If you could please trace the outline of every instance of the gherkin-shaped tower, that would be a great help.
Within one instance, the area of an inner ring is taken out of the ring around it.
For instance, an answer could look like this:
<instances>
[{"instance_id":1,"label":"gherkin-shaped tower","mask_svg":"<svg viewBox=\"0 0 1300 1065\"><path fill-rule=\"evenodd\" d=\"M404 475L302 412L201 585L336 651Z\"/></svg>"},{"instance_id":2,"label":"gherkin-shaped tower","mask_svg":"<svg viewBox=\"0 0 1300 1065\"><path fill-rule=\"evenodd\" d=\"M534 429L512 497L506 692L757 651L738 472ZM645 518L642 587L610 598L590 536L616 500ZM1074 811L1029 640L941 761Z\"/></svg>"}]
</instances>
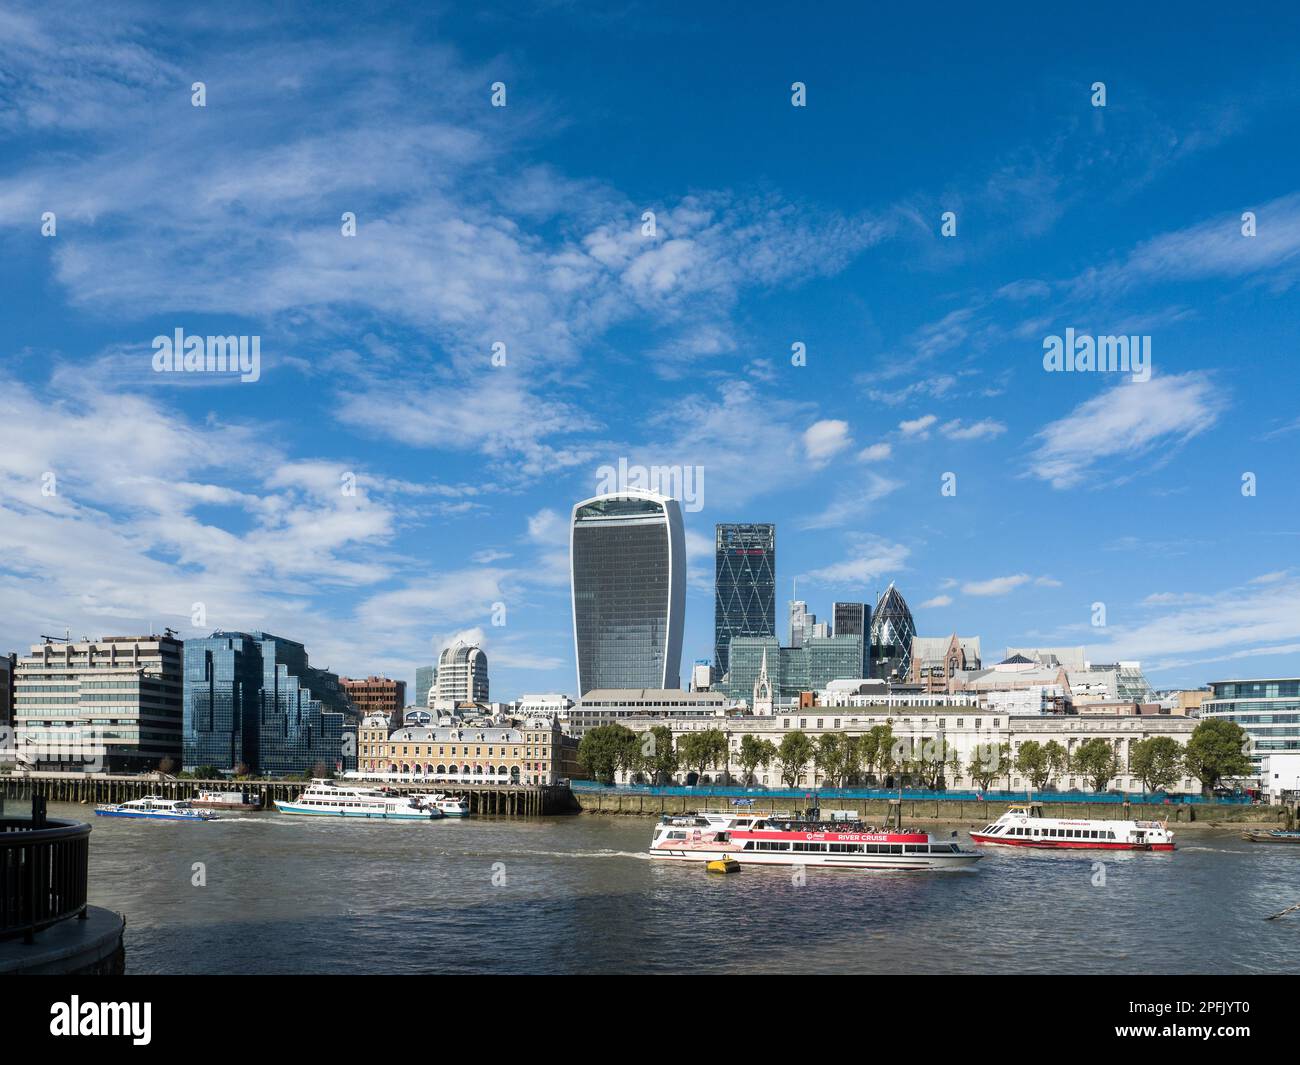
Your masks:
<instances>
[{"instance_id":1,"label":"gherkin-shaped tower","mask_svg":"<svg viewBox=\"0 0 1300 1065\"><path fill-rule=\"evenodd\" d=\"M912 640L916 634L913 618L905 600L891 582L877 602L870 624L870 637L872 674L874 678L901 680L906 678L910 670Z\"/></svg>"}]
</instances>

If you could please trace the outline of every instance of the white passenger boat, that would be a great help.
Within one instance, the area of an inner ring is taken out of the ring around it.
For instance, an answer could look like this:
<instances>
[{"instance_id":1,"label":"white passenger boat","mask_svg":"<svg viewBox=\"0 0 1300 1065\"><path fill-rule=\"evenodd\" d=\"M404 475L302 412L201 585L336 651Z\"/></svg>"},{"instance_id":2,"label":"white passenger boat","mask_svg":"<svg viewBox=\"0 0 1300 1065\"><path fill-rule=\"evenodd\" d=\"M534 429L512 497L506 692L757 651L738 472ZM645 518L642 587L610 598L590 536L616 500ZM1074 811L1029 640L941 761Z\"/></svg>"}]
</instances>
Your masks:
<instances>
[{"instance_id":1,"label":"white passenger boat","mask_svg":"<svg viewBox=\"0 0 1300 1065\"><path fill-rule=\"evenodd\" d=\"M293 801L276 800L275 804L280 813L300 815L333 816L394 820L433 820L444 816L440 811L419 801L419 797L401 795L377 789L352 786L339 786L328 780L317 779Z\"/></svg>"},{"instance_id":2,"label":"white passenger boat","mask_svg":"<svg viewBox=\"0 0 1300 1065\"><path fill-rule=\"evenodd\" d=\"M664 816L653 832L649 853L652 859L708 863L730 857L744 864L818 866L864 870L951 870L971 867L983 857L977 852L961 849L956 842L936 839L925 832L871 827L859 821L822 821L813 810L810 817L762 816L704 813Z\"/></svg>"},{"instance_id":3,"label":"white passenger boat","mask_svg":"<svg viewBox=\"0 0 1300 1065\"><path fill-rule=\"evenodd\" d=\"M461 798L449 797L442 793L420 794L415 797L425 804L440 811L443 816L451 818L461 818L468 817L470 812L468 800Z\"/></svg>"},{"instance_id":4,"label":"white passenger boat","mask_svg":"<svg viewBox=\"0 0 1300 1065\"><path fill-rule=\"evenodd\" d=\"M118 804L98 804L95 810L96 816L183 821L208 821L217 819L216 815L206 810L195 809L188 800L170 800L153 795Z\"/></svg>"},{"instance_id":5,"label":"white passenger boat","mask_svg":"<svg viewBox=\"0 0 1300 1065\"><path fill-rule=\"evenodd\" d=\"M1168 829L1168 821L1098 820L1043 817L1040 803L1013 804L998 820L979 831L970 833L972 841L983 844L1050 849L1082 849L1160 851L1175 850L1174 834Z\"/></svg>"}]
</instances>

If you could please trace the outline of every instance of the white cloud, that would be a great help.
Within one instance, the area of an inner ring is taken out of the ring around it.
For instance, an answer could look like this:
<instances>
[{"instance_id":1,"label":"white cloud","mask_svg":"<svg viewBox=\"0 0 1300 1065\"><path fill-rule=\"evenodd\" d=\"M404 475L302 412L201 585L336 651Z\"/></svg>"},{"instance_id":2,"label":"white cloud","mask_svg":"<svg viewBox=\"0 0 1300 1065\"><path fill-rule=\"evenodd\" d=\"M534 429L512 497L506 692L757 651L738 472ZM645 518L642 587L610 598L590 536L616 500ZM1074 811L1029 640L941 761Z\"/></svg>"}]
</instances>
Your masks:
<instances>
[{"instance_id":1,"label":"white cloud","mask_svg":"<svg viewBox=\"0 0 1300 1065\"><path fill-rule=\"evenodd\" d=\"M901 421L897 429L905 436L923 439L928 438L928 429L937 422L937 415L927 414L914 419Z\"/></svg>"},{"instance_id":2,"label":"white cloud","mask_svg":"<svg viewBox=\"0 0 1300 1065\"><path fill-rule=\"evenodd\" d=\"M892 456L892 445L887 442L880 442L868 446L858 453L858 459L865 462L886 460Z\"/></svg>"},{"instance_id":3,"label":"white cloud","mask_svg":"<svg viewBox=\"0 0 1300 1065\"><path fill-rule=\"evenodd\" d=\"M993 578L987 580L964 583L961 588L963 594L971 596L1002 596L1033 580L1030 575L1021 573L1009 576Z\"/></svg>"},{"instance_id":4,"label":"white cloud","mask_svg":"<svg viewBox=\"0 0 1300 1065\"><path fill-rule=\"evenodd\" d=\"M946 595L938 595L921 603L920 608L936 608L945 607L951 605L953 601L951 597Z\"/></svg>"},{"instance_id":5,"label":"white cloud","mask_svg":"<svg viewBox=\"0 0 1300 1065\"><path fill-rule=\"evenodd\" d=\"M1149 470L1164 462L1179 445L1213 427L1226 405L1226 398L1206 374L1194 371L1183 374L1154 376L1147 382L1125 381L1078 405L1069 415L1044 427L1036 436L1042 442L1029 459L1031 473L1058 488L1070 488L1091 478L1097 465L1104 462L1108 476L1118 469L1120 481L1138 474L1137 461L1145 459Z\"/></svg>"},{"instance_id":6,"label":"white cloud","mask_svg":"<svg viewBox=\"0 0 1300 1065\"><path fill-rule=\"evenodd\" d=\"M814 465L822 465L835 455L852 445L852 440L849 435L847 422L841 420L825 419L814 423L806 429L803 435L805 454Z\"/></svg>"},{"instance_id":7,"label":"white cloud","mask_svg":"<svg viewBox=\"0 0 1300 1065\"><path fill-rule=\"evenodd\" d=\"M799 579L827 585L866 586L904 568L911 550L904 545L888 541L880 537L860 534L850 537L848 554L840 561L805 574Z\"/></svg>"},{"instance_id":8,"label":"white cloud","mask_svg":"<svg viewBox=\"0 0 1300 1065\"><path fill-rule=\"evenodd\" d=\"M975 440L994 437L1006 432L1006 426L990 417L974 423L963 426L961 420L957 419L947 422L940 427L940 432L949 439L962 440Z\"/></svg>"}]
</instances>

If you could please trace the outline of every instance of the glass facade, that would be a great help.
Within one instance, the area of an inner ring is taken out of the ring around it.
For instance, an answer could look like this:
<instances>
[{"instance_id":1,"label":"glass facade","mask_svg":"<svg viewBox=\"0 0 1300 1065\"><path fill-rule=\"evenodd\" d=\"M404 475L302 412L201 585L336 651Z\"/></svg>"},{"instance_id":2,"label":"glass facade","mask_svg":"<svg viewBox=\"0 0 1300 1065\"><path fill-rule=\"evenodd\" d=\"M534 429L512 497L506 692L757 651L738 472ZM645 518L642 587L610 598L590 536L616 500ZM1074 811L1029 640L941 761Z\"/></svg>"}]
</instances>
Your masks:
<instances>
[{"instance_id":1,"label":"glass facade","mask_svg":"<svg viewBox=\"0 0 1300 1065\"><path fill-rule=\"evenodd\" d=\"M730 644L731 669L723 690L733 699L751 700L765 652L774 697L781 700L797 699L801 692L822 690L833 680L860 679L864 652L864 636L855 634L841 636L810 637L800 647L780 647L776 637L736 637Z\"/></svg>"},{"instance_id":2,"label":"glass facade","mask_svg":"<svg viewBox=\"0 0 1300 1065\"><path fill-rule=\"evenodd\" d=\"M429 692L435 685L438 667L432 666L417 667L416 674L416 688L414 704L419 707L427 707Z\"/></svg>"},{"instance_id":3,"label":"glass facade","mask_svg":"<svg viewBox=\"0 0 1300 1065\"><path fill-rule=\"evenodd\" d=\"M230 771L242 763L252 771L272 775L308 772L321 763L333 770L355 768L355 743L345 750L344 737L348 732L342 692L335 675L310 667L302 644L266 634L218 632L207 638L185 641L183 763L189 768L206 765Z\"/></svg>"},{"instance_id":4,"label":"glass facade","mask_svg":"<svg viewBox=\"0 0 1300 1065\"><path fill-rule=\"evenodd\" d=\"M681 511L677 501L644 493L597 497L575 506L571 530L571 580L579 695L594 689L625 688L676 688L680 686L680 657L685 604L685 550Z\"/></svg>"},{"instance_id":5,"label":"glass facade","mask_svg":"<svg viewBox=\"0 0 1300 1065\"><path fill-rule=\"evenodd\" d=\"M728 670L730 640L739 636L775 636L775 526L771 524L717 524L715 528L715 622L714 677L722 677Z\"/></svg>"},{"instance_id":6,"label":"glass facade","mask_svg":"<svg viewBox=\"0 0 1300 1065\"><path fill-rule=\"evenodd\" d=\"M832 634L836 636L847 635L858 635L863 637L864 653L860 668L860 677L865 678L870 677L870 642L869 638L870 610L866 603L834 602L832 612Z\"/></svg>"},{"instance_id":7,"label":"glass facade","mask_svg":"<svg viewBox=\"0 0 1300 1065\"><path fill-rule=\"evenodd\" d=\"M916 630L911 613L904 599L891 582L878 601L869 626L870 638L871 677L885 680L906 678L910 672L911 646Z\"/></svg>"},{"instance_id":8,"label":"glass facade","mask_svg":"<svg viewBox=\"0 0 1300 1065\"><path fill-rule=\"evenodd\" d=\"M1225 681L1211 683L1213 697L1202 704L1200 716L1225 718L1240 725L1251 738L1251 756L1256 772L1260 771L1260 755L1271 752L1300 752L1300 678Z\"/></svg>"}]
</instances>

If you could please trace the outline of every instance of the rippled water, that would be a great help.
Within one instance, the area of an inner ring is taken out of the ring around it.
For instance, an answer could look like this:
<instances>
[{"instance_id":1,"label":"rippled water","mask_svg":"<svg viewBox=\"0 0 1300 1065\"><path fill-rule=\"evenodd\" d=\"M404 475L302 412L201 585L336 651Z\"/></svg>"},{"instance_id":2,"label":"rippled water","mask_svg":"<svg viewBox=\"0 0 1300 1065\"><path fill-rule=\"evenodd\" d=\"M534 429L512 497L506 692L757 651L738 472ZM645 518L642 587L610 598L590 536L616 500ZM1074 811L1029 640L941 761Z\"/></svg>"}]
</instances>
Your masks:
<instances>
[{"instance_id":1,"label":"rippled water","mask_svg":"<svg viewBox=\"0 0 1300 1065\"><path fill-rule=\"evenodd\" d=\"M1225 832L1183 830L1174 854L1107 855L1100 886L1093 856L991 850L973 872L897 874L808 869L805 885L796 885L790 869L748 867L739 875L716 878L695 867L653 862L644 857L651 820L580 816L532 821L494 820L389 823L297 819L266 813L191 824L92 818L91 901L126 913L129 973L678 972L1017 972L1228 973L1300 971L1300 914L1267 923L1261 918L1300 901L1300 847L1253 845ZM83 807L55 806L52 816L87 817ZM191 886L195 862L205 865L207 886Z\"/></svg>"}]
</instances>

